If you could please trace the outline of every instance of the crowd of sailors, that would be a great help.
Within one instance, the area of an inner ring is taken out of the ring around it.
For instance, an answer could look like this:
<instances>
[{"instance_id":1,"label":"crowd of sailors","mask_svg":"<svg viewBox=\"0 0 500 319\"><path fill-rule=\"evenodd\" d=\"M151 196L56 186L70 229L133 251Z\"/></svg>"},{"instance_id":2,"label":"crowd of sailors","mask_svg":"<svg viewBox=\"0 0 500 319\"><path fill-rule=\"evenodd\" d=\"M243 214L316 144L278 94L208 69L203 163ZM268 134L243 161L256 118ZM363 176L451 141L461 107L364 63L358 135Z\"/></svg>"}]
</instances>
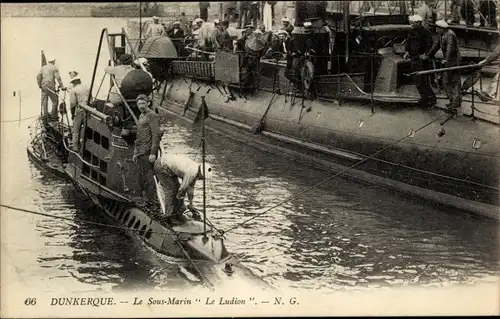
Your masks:
<instances>
[{"instance_id":1,"label":"crowd of sailors","mask_svg":"<svg viewBox=\"0 0 500 319\"><path fill-rule=\"evenodd\" d=\"M137 106L141 113L138 119L137 135L133 160L138 166L142 194L146 202L156 197L153 186L153 175L157 175L163 188L167 215L183 219L177 212L183 211L183 199L187 194L189 201L188 208L196 214L193 204L194 188L196 181L210 175L211 169L203 173L200 164L192 161L185 157L167 153L159 156L159 147L163 132L160 127L158 115L153 111L149 97L141 94L136 99ZM297 44L291 35L294 28L289 19L283 17L280 29L275 33L261 25L257 28L252 24L247 25L239 39L226 21L213 21L214 30L202 26L208 23L199 17L190 24L186 19L174 22L168 31L158 23L159 19L154 17L154 22L145 33L150 37L167 36L173 39L183 39L187 34L196 35L198 47L204 52L212 52L218 49L230 50L244 53L244 63L248 69L255 68L260 58L286 59L286 70L293 74L301 67L297 63L301 57ZM406 37L404 59L409 61L414 72L431 69L431 61L440 49L442 53L441 65L448 68L460 65L462 59L457 36L444 19L436 20L427 11L425 2L423 8L409 18L412 29ZM71 149L77 153L80 149L80 143L83 110L80 106L86 104L89 97L89 87L84 84L76 71L70 71L70 87L64 86L59 70L55 64L55 58L47 58L47 64L42 67L36 77L38 85L41 90L41 107L45 122L58 120L58 89L69 91L71 116L73 121ZM118 65L107 67L104 71L114 77L115 83L111 89L108 103L115 107L123 104L123 97L120 90L123 79L130 71L147 67L147 59L134 60L130 54L124 54L119 58ZM444 83L449 100L448 108L452 113L461 106L462 99L460 70L444 71ZM488 93L492 99L499 100L498 88L500 64L500 44L496 44L495 50L478 63L482 66L491 65L496 67L497 72ZM428 76L418 76L416 85L421 96L421 106L431 107L436 104L436 97ZM306 33L312 22L307 21L303 23ZM52 103L52 111L48 110L48 99ZM433 40L432 32L437 32L437 39ZM183 180L181 185L177 179Z\"/></svg>"}]
</instances>

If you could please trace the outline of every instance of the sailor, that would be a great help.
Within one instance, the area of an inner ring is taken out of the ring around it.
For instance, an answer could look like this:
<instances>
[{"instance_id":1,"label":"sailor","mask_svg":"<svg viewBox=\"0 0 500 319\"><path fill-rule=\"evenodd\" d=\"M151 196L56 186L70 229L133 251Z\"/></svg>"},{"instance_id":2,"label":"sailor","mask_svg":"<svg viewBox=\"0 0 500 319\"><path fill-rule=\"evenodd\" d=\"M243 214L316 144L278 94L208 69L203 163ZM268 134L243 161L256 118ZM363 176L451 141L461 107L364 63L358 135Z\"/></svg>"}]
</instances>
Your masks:
<instances>
[{"instance_id":1,"label":"sailor","mask_svg":"<svg viewBox=\"0 0 500 319\"><path fill-rule=\"evenodd\" d=\"M185 32L187 31L188 27L188 18L186 16L185 12L181 12L180 19L179 17L180 28Z\"/></svg>"},{"instance_id":2,"label":"sailor","mask_svg":"<svg viewBox=\"0 0 500 319\"><path fill-rule=\"evenodd\" d=\"M227 20L217 24L212 36L216 50L217 49L232 50L232 41L230 36L227 30L227 28L229 25L229 20L228 22Z\"/></svg>"},{"instance_id":3,"label":"sailor","mask_svg":"<svg viewBox=\"0 0 500 319\"><path fill-rule=\"evenodd\" d=\"M41 90L41 105L43 112L44 120L46 123L49 119L54 120L58 120L58 98L55 87L57 81L60 89L65 90L58 68L55 65L55 58L47 58L48 63L42 67L37 75L37 79L38 85ZM48 110L48 100L50 97L52 108L50 116Z\"/></svg>"},{"instance_id":4,"label":"sailor","mask_svg":"<svg viewBox=\"0 0 500 319\"><path fill-rule=\"evenodd\" d=\"M165 32L165 30L163 26L159 23L159 19L157 16L153 16L153 23L149 25L145 35L146 38L152 37L156 37L163 36Z\"/></svg>"},{"instance_id":5,"label":"sailor","mask_svg":"<svg viewBox=\"0 0 500 319\"><path fill-rule=\"evenodd\" d=\"M285 40L285 45L287 64L286 62L285 76L288 80L294 84L298 84L300 71L299 69L300 51L298 50L298 46L295 40L291 37L289 32Z\"/></svg>"},{"instance_id":6,"label":"sailor","mask_svg":"<svg viewBox=\"0 0 500 319\"><path fill-rule=\"evenodd\" d=\"M123 102L118 92L122 82L126 75L131 71L135 69L132 65L133 59L130 54L122 54L119 59L121 65L116 66L112 67L106 67L105 72L109 74L114 76L118 88L113 85L109 95L109 100L112 104L117 105L122 104Z\"/></svg>"},{"instance_id":7,"label":"sailor","mask_svg":"<svg viewBox=\"0 0 500 319\"><path fill-rule=\"evenodd\" d=\"M266 43L266 39L260 30L255 30L249 34L245 43L245 53L244 58L242 64L242 70L244 65L246 69L241 71L247 76L243 76L245 84L251 87L255 87L255 82L257 74L258 74L260 57L263 55ZM250 29L253 30L253 28Z\"/></svg>"},{"instance_id":8,"label":"sailor","mask_svg":"<svg viewBox=\"0 0 500 319\"><path fill-rule=\"evenodd\" d=\"M136 99L137 106L141 113L138 119L137 130L133 160L137 165L139 172L138 177L138 181L143 199L146 203L149 199L155 198L153 186L154 182L153 175L153 165L157 158L161 138L163 133L160 126L159 116L149 107L150 101L146 95L140 94Z\"/></svg>"},{"instance_id":9,"label":"sailor","mask_svg":"<svg viewBox=\"0 0 500 319\"><path fill-rule=\"evenodd\" d=\"M183 155L173 154L168 153L163 155L155 161L154 167L154 171L164 192L164 198L166 211L165 212L167 216L182 220L182 216L184 204L183 201L187 193L189 203L187 207L194 215L198 215L193 204L194 196L194 188L197 181L206 178L206 181L210 184L213 171L209 164L205 164L206 175L202 173L203 169L202 164L198 163ZM178 179L183 180L180 184Z\"/></svg>"},{"instance_id":10,"label":"sailor","mask_svg":"<svg viewBox=\"0 0 500 319\"><path fill-rule=\"evenodd\" d=\"M199 30L202 26L204 22L204 20L200 18L196 18L194 21L193 28L195 30Z\"/></svg>"},{"instance_id":11,"label":"sailor","mask_svg":"<svg viewBox=\"0 0 500 319\"><path fill-rule=\"evenodd\" d=\"M279 30L277 34L277 39L276 39L272 42L271 46L267 51L265 55L266 58L274 58L278 60L279 60L286 56L286 41L288 37L288 33L284 30Z\"/></svg>"},{"instance_id":12,"label":"sailor","mask_svg":"<svg viewBox=\"0 0 500 319\"><path fill-rule=\"evenodd\" d=\"M71 71L69 72L68 72L71 79L77 76L78 74L78 72L76 71Z\"/></svg>"},{"instance_id":13,"label":"sailor","mask_svg":"<svg viewBox=\"0 0 500 319\"><path fill-rule=\"evenodd\" d=\"M180 22L179 21L175 21L172 25L172 28L167 32L167 36L172 39L183 39L184 37L184 32L180 26Z\"/></svg>"},{"instance_id":14,"label":"sailor","mask_svg":"<svg viewBox=\"0 0 500 319\"><path fill-rule=\"evenodd\" d=\"M242 37L236 41L235 47L235 51L238 52L244 52L245 50L246 43L250 35L254 32L255 28L254 29L253 25L247 25L245 30L242 33Z\"/></svg>"},{"instance_id":15,"label":"sailor","mask_svg":"<svg viewBox=\"0 0 500 319\"><path fill-rule=\"evenodd\" d=\"M134 61L132 66L136 69L138 69L142 70L141 65L141 63L144 67L149 76L154 80L152 73L150 71L150 67L149 63L147 59L143 57L142 57L135 60Z\"/></svg>"},{"instance_id":16,"label":"sailor","mask_svg":"<svg viewBox=\"0 0 500 319\"><path fill-rule=\"evenodd\" d=\"M85 85L81 83L81 80L79 76L75 76L69 81L73 86L70 92L70 108L73 122L72 131L72 142L70 146L73 150L73 151L78 152L79 149L80 131L82 123L82 110L79 104L86 104L88 100L90 92L89 88Z\"/></svg>"},{"instance_id":17,"label":"sailor","mask_svg":"<svg viewBox=\"0 0 500 319\"><path fill-rule=\"evenodd\" d=\"M289 35L290 37L294 28L292 24L291 26L290 20L286 17L285 17L281 19L282 25L281 30L286 30Z\"/></svg>"},{"instance_id":18,"label":"sailor","mask_svg":"<svg viewBox=\"0 0 500 319\"><path fill-rule=\"evenodd\" d=\"M429 66L428 60L426 54L431 48L433 44L432 33L422 25L422 17L418 15L414 15L409 18L412 28L406 40L404 58L410 60L411 62L412 71L420 71L427 70ZM436 103L436 97L430 85L428 75L418 76L416 85L421 97L420 103L425 107L433 107Z\"/></svg>"},{"instance_id":19,"label":"sailor","mask_svg":"<svg viewBox=\"0 0 500 319\"><path fill-rule=\"evenodd\" d=\"M500 99L500 88L499 84L500 80L500 42L490 54L490 55L480 62L481 65L490 65L496 68L497 72L490 86L488 94L492 97L498 102Z\"/></svg>"},{"instance_id":20,"label":"sailor","mask_svg":"<svg viewBox=\"0 0 500 319\"><path fill-rule=\"evenodd\" d=\"M425 56L424 58L433 57L440 48L444 56L441 64L445 67L452 67L460 65L461 57L459 47L458 39L456 35L448 26L447 22L443 20L436 21L436 29L439 36L437 41L435 41L432 47ZM447 106L449 111L456 112L456 108L460 107L462 99L460 90L461 84L460 71L455 70L444 72L444 80L447 93L450 102Z\"/></svg>"}]
</instances>

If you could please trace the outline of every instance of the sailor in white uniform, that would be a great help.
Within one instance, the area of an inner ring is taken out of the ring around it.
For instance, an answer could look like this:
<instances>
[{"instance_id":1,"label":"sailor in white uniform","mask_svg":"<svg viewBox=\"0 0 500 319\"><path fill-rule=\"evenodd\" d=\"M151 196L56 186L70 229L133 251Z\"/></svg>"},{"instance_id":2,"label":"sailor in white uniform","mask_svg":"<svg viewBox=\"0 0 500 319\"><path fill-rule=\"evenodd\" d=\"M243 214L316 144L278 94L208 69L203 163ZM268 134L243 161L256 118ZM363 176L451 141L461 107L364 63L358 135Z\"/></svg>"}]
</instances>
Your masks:
<instances>
[{"instance_id":1,"label":"sailor in white uniform","mask_svg":"<svg viewBox=\"0 0 500 319\"><path fill-rule=\"evenodd\" d=\"M163 190L165 205L165 215L180 218L182 213L183 200L187 193L189 204L187 208L194 214L197 214L193 204L194 196L194 188L197 181L206 178L207 183L211 186L211 177L213 172L212 168L209 164L205 164L205 174L202 173L203 168L201 163L196 162L185 156L177 154L164 153L160 158L155 161L154 166L154 171ZM183 180L180 184L178 179Z\"/></svg>"},{"instance_id":2,"label":"sailor in white uniform","mask_svg":"<svg viewBox=\"0 0 500 319\"><path fill-rule=\"evenodd\" d=\"M155 16L153 18L153 23L149 25L145 35L146 38L151 37L159 37L165 35L165 30L163 26L164 25L159 24L159 18Z\"/></svg>"}]
</instances>

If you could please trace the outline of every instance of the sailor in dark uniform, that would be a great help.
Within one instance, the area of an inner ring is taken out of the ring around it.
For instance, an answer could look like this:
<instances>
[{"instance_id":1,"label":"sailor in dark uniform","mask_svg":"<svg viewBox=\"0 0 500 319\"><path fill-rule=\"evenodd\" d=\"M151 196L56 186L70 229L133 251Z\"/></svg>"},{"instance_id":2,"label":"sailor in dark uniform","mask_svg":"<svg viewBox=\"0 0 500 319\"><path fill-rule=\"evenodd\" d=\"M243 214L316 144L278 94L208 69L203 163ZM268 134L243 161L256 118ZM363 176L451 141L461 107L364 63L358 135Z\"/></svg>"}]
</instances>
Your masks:
<instances>
[{"instance_id":1,"label":"sailor in dark uniform","mask_svg":"<svg viewBox=\"0 0 500 319\"><path fill-rule=\"evenodd\" d=\"M298 84L300 80L299 73L300 75L299 64L301 52L298 50L298 46L295 40L288 35L284 42L284 45L287 62L285 72L285 77L294 84Z\"/></svg>"},{"instance_id":2,"label":"sailor in dark uniform","mask_svg":"<svg viewBox=\"0 0 500 319\"><path fill-rule=\"evenodd\" d=\"M443 20L436 21L436 27L439 37L437 41L433 45L426 56L433 57L440 48L444 56L441 64L445 67L452 67L460 65L461 57L458 39L456 35L448 26L447 22ZM461 107L462 98L460 90L461 84L460 71L456 70L444 72L444 80L447 93L450 103L446 105L451 112L456 112L456 108Z\"/></svg>"},{"instance_id":3,"label":"sailor in dark uniform","mask_svg":"<svg viewBox=\"0 0 500 319\"><path fill-rule=\"evenodd\" d=\"M167 32L167 36L172 39L183 39L184 37L184 32L180 26L180 22L178 21L177 21L172 24L172 28Z\"/></svg>"},{"instance_id":4,"label":"sailor in dark uniform","mask_svg":"<svg viewBox=\"0 0 500 319\"><path fill-rule=\"evenodd\" d=\"M153 175L153 165L157 159L160 141L163 134L160 125L160 121L158 115L149 108L149 99L145 94L140 94L136 99L137 106L141 113L138 120L137 131L133 160L137 165L139 171L138 178L138 182L144 202L146 203L151 199L156 198L153 186L154 182Z\"/></svg>"},{"instance_id":5,"label":"sailor in dark uniform","mask_svg":"<svg viewBox=\"0 0 500 319\"><path fill-rule=\"evenodd\" d=\"M423 18L418 15L412 15L409 19L413 28L410 32L407 38L404 57L412 62L411 63L412 71L421 71L429 69L429 62L425 54L430 50L433 44L432 35L429 30L422 25ZM428 75L417 77L416 85L421 97L420 103L425 107L433 107L436 103L436 97L430 85Z\"/></svg>"},{"instance_id":6,"label":"sailor in dark uniform","mask_svg":"<svg viewBox=\"0 0 500 319\"><path fill-rule=\"evenodd\" d=\"M288 37L288 33L284 30L280 30L279 29L277 38L273 39L271 45L267 51L265 55L265 58L274 58L278 60L282 59L282 58L286 57L286 44L285 42Z\"/></svg>"}]
</instances>

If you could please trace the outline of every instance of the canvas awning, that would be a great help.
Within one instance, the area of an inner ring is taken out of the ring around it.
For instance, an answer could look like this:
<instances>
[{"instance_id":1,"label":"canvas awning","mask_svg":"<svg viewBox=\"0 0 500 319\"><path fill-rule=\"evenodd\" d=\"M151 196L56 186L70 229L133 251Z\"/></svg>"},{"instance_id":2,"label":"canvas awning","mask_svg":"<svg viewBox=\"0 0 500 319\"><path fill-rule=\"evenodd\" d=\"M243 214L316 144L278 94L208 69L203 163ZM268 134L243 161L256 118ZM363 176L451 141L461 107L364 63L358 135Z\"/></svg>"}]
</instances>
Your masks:
<instances>
[{"instance_id":1,"label":"canvas awning","mask_svg":"<svg viewBox=\"0 0 500 319\"><path fill-rule=\"evenodd\" d=\"M139 54L139 57L148 58L154 58L173 59L178 57L177 51L171 39L165 36L161 36L159 37L152 37L147 39L142 48Z\"/></svg>"}]
</instances>

